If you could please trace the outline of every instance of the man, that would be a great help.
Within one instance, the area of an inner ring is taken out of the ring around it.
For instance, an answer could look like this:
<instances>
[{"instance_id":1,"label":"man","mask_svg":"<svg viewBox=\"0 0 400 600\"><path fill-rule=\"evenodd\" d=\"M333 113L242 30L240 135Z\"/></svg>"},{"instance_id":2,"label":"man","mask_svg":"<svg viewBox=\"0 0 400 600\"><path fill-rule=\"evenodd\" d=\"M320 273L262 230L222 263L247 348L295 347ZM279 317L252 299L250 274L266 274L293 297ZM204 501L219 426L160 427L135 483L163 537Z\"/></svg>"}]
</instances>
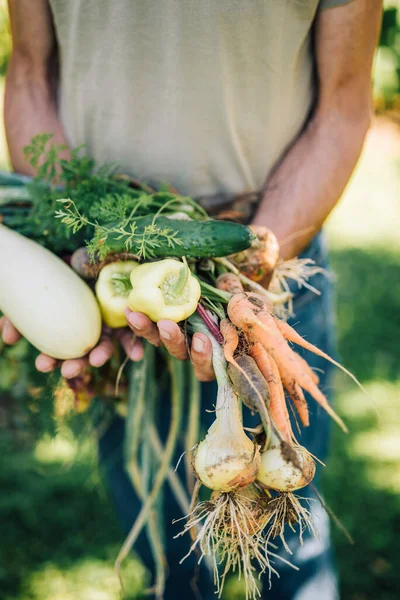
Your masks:
<instances>
[{"instance_id":1,"label":"man","mask_svg":"<svg viewBox=\"0 0 400 600\"><path fill-rule=\"evenodd\" d=\"M303 253L323 264L327 258L318 231L340 196L357 161L371 117L370 83L371 67L379 28L382 0L170 0L162 2L133 0L9 0L13 45L5 96L5 124L11 160L15 171L31 174L21 150L37 132L54 132L56 143L87 144L89 154L99 162L117 162L123 171L151 182L166 182L212 206L243 193L262 190L261 198L252 215L251 223L270 226L281 242L286 259ZM293 546L300 573L286 571L265 596L271 598L334 599L337 593L330 557L329 536L324 519L319 543L307 538L303 551ZM321 279L315 284L323 288L322 298L301 291L294 307L299 332L324 350L332 353L332 306L330 285ZM178 326L165 320L153 325L146 316L131 312L127 320L133 332L155 344L163 343L174 357L187 358L183 335ZM112 342L105 337L86 359L64 361L60 369L65 377L78 376L88 365L101 366L112 354ZM204 334L194 335L191 356L196 376L202 381L213 380L210 343ZM311 451L323 459L327 441L327 418L314 408L311 427L301 438ZM122 498L130 494L122 470L109 471L115 498L128 526L132 519ZM167 598L192 597L173 556ZM117 422L102 442L102 454L115 451L115 439L122 426ZM20 335L5 318L1 322L4 342L15 343ZM36 368L47 373L58 366L53 358L39 355ZM131 345L127 336L122 342L132 360L141 360L141 345ZM313 366L327 367L314 359Z\"/></svg>"}]
</instances>

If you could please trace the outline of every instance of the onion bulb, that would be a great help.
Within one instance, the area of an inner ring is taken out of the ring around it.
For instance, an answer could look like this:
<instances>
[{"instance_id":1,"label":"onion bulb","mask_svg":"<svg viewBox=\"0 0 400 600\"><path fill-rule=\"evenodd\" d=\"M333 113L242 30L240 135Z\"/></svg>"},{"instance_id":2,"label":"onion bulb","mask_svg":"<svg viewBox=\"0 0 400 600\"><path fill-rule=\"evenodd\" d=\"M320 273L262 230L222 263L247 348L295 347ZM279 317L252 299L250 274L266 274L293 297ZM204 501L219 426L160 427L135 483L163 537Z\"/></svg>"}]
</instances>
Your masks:
<instances>
[{"instance_id":1,"label":"onion bulb","mask_svg":"<svg viewBox=\"0 0 400 600\"><path fill-rule=\"evenodd\" d=\"M213 490L227 492L245 486L254 481L260 465L260 454L258 448L249 438L243 430L237 399L230 384L223 384L218 390L216 413L216 419L209 429L204 440L199 443L194 452L192 465L196 475L203 485Z\"/></svg>"},{"instance_id":2,"label":"onion bulb","mask_svg":"<svg viewBox=\"0 0 400 600\"><path fill-rule=\"evenodd\" d=\"M277 491L288 492L303 488L311 482L315 474L316 467L315 462L307 449L299 445L291 445L284 443L274 442L266 451L261 454L261 465L257 477L257 481L266 487Z\"/></svg>"},{"instance_id":3,"label":"onion bulb","mask_svg":"<svg viewBox=\"0 0 400 600\"><path fill-rule=\"evenodd\" d=\"M218 385L215 415L216 419L209 429L204 440L199 443L193 452L192 466L195 474L201 483L214 491L227 492L246 486L255 480L260 464L259 446L255 444L246 434L243 428L238 399L228 378L225 359L222 348L198 316L194 314L190 319L191 327L206 334L209 338L212 345L213 353L212 357L214 370Z\"/></svg>"}]
</instances>

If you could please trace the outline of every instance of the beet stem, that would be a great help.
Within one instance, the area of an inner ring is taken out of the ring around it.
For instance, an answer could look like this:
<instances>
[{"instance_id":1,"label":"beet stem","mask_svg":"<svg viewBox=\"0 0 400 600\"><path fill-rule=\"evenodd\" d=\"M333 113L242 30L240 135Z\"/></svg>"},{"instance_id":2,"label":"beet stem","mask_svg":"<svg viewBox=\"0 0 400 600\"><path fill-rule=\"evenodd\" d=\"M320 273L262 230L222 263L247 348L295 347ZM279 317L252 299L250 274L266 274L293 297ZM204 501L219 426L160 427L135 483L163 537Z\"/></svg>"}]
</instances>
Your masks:
<instances>
[{"instance_id":1,"label":"beet stem","mask_svg":"<svg viewBox=\"0 0 400 600\"><path fill-rule=\"evenodd\" d=\"M223 345L224 339L218 327L211 318L208 313L200 303L199 303L197 307L197 311L199 315L212 334L219 344Z\"/></svg>"}]
</instances>

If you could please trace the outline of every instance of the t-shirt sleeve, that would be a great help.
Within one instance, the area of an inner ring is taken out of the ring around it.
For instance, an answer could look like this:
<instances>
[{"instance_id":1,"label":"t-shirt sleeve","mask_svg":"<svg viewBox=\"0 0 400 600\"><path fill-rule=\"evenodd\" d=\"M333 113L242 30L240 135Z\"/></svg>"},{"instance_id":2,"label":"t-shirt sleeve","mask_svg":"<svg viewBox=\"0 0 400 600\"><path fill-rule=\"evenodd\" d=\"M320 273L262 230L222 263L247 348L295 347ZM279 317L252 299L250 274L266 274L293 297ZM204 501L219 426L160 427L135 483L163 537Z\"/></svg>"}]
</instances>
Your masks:
<instances>
[{"instance_id":1,"label":"t-shirt sleeve","mask_svg":"<svg viewBox=\"0 0 400 600\"><path fill-rule=\"evenodd\" d=\"M331 8L342 5L348 4L354 0L320 0L319 8L322 9Z\"/></svg>"}]
</instances>

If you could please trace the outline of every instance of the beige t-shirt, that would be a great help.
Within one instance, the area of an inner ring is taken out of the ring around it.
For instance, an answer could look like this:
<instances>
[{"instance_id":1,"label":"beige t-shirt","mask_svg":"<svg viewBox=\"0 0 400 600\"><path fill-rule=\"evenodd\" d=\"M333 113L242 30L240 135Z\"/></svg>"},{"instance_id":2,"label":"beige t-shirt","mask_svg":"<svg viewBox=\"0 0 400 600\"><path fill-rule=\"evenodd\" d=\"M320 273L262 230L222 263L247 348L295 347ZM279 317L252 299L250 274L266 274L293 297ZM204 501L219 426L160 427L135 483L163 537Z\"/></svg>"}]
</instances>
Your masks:
<instances>
[{"instance_id":1,"label":"beige t-shirt","mask_svg":"<svg viewBox=\"0 0 400 600\"><path fill-rule=\"evenodd\" d=\"M50 0L61 57L60 111L67 138L72 145L87 144L89 153L100 163L116 162L124 172L154 183L170 183L183 193L197 197L220 193L235 194L258 189L272 168L303 127L313 103L314 89L311 28L318 9L344 4L350 0L184 0Z\"/></svg>"}]
</instances>

